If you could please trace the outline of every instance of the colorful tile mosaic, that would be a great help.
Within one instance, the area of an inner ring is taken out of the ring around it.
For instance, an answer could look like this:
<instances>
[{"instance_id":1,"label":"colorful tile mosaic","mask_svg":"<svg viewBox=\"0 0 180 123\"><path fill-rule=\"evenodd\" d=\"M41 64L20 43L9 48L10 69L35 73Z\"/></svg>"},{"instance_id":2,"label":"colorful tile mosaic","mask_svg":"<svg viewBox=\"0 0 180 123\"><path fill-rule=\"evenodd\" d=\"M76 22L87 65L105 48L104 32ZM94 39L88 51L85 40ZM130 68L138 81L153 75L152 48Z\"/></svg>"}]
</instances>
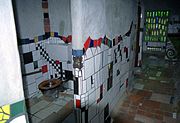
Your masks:
<instances>
[{"instance_id":1,"label":"colorful tile mosaic","mask_svg":"<svg viewBox=\"0 0 180 123\"><path fill-rule=\"evenodd\" d=\"M25 106L25 102L24 101L21 101L14 103L10 105L8 104L0 107L0 123L5 123L10 120L15 118L16 117L20 115L25 114L26 110Z\"/></svg>"}]
</instances>

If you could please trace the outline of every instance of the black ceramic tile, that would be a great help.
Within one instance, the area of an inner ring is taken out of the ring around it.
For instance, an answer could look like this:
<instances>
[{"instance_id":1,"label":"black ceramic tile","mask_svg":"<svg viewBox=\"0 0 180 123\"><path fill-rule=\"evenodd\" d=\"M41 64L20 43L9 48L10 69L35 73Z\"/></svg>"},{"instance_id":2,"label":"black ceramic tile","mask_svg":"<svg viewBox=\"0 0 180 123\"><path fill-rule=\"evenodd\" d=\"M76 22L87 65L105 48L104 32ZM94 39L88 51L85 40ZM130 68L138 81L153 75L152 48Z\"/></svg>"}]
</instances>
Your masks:
<instances>
[{"instance_id":1,"label":"black ceramic tile","mask_svg":"<svg viewBox=\"0 0 180 123\"><path fill-rule=\"evenodd\" d=\"M24 53L23 56L24 64L32 63L33 61L32 52L27 52L29 53Z\"/></svg>"},{"instance_id":2,"label":"black ceramic tile","mask_svg":"<svg viewBox=\"0 0 180 123\"><path fill-rule=\"evenodd\" d=\"M89 109L85 110L85 123L88 123L88 110Z\"/></svg>"},{"instance_id":3,"label":"black ceramic tile","mask_svg":"<svg viewBox=\"0 0 180 123\"><path fill-rule=\"evenodd\" d=\"M75 77L74 84L74 94L77 94L78 96L78 89L79 91L78 84L78 79L79 78Z\"/></svg>"},{"instance_id":4,"label":"black ceramic tile","mask_svg":"<svg viewBox=\"0 0 180 123\"><path fill-rule=\"evenodd\" d=\"M33 63L34 65L34 69L37 69L38 67L38 61L34 61Z\"/></svg>"},{"instance_id":5,"label":"black ceramic tile","mask_svg":"<svg viewBox=\"0 0 180 123\"><path fill-rule=\"evenodd\" d=\"M65 78L68 79L73 80L73 75L72 71L65 70Z\"/></svg>"},{"instance_id":6,"label":"black ceramic tile","mask_svg":"<svg viewBox=\"0 0 180 123\"><path fill-rule=\"evenodd\" d=\"M49 18L49 14L48 13L44 13L44 18Z\"/></svg>"},{"instance_id":7,"label":"black ceramic tile","mask_svg":"<svg viewBox=\"0 0 180 123\"><path fill-rule=\"evenodd\" d=\"M109 105L108 103L104 109L104 121L108 118L109 114Z\"/></svg>"},{"instance_id":8,"label":"black ceramic tile","mask_svg":"<svg viewBox=\"0 0 180 123\"><path fill-rule=\"evenodd\" d=\"M107 91L112 88L112 76L108 78L107 89Z\"/></svg>"}]
</instances>

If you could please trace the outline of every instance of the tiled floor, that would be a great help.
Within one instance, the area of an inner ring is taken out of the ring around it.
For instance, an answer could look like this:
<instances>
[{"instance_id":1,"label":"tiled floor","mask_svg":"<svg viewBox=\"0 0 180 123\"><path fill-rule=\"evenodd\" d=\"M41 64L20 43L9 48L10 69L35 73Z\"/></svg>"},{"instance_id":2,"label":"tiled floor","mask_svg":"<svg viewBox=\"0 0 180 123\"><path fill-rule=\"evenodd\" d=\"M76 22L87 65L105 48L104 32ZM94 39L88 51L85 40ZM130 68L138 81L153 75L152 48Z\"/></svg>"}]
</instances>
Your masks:
<instances>
[{"instance_id":1,"label":"tiled floor","mask_svg":"<svg viewBox=\"0 0 180 123\"><path fill-rule=\"evenodd\" d=\"M29 100L27 100L27 102L29 118L30 123L48 123L52 122L53 123L58 122L62 122L64 119L66 117L72 113L73 111L73 94L70 94L66 92L60 92L58 98L54 100L45 100L48 98L45 98L41 95Z\"/></svg>"},{"instance_id":2,"label":"tiled floor","mask_svg":"<svg viewBox=\"0 0 180 123\"><path fill-rule=\"evenodd\" d=\"M163 60L165 59L160 55L144 54L143 65L141 69L137 70L135 74L134 85L134 89L130 92L128 92L128 93L124 100L119 104L119 108L116 114L115 114L113 123L180 123L179 113L180 113L180 78L180 63L178 62L174 63Z\"/></svg>"}]
</instances>

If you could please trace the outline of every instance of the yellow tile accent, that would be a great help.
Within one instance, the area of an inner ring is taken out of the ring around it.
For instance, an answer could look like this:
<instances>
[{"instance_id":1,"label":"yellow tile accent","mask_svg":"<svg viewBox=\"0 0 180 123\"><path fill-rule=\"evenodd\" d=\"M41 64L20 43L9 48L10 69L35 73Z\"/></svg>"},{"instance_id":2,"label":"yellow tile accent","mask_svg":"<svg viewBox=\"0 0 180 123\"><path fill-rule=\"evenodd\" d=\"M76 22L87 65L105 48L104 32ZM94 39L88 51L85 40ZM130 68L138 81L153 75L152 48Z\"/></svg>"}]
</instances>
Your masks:
<instances>
[{"instance_id":1,"label":"yellow tile accent","mask_svg":"<svg viewBox=\"0 0 180 123\"><path fill-rule=\"evenodd\" d=\"M0 113L0 122L3 118L3 113Z\"/></svg>"},{"instance_id":2,"label":"yellow tile accent","mask_svg":"<svg viewBox=\"0 0 180 123\"><path fill-rule=\"evenodd\" d=\"M36 43L38 42L38 37L34 37L35 44Z\"/></svg>"},{"instance_id":3,"label":"yellow tile accent","mask_svg":"<svg viewBox=\"0 0 180 123\"><path fill-rule=\"evenodd\" d=\"M10 105L6 105L1 107L0 108L0 112L1 110L0 117L0 123L5 123L10 117Z\"/></svg>"},{"instance_id":4,"label":"yellow tile accent","mask_svg":"<svg viewBox=\"0 0 180 123\"><path fill-rule=\"evenodd\" d=\"M51 32L50 35L52 37L54 37L54 32Z\"/></svg>"},{"instance_id":5,"label":"yellow tile accent","mask_svg":"<svg viewBox=\"0 0 180 123\"><path fill-rule=\"evenodd\" d=\"M2 120L1 122L0 120L0 123L6 123L6 120Z\"/></svg>"},{"instance_id":6,"label":"yellow tile accent","mask_svg":"<svg viewBox=\"0 0 180 123\"><path fill-rule=\"evenodd\" d=\"M2 107L3 111L8 114L10 114L10 105L6 105Z\"/></svg>"},{"instance_id":7,"label":"yellow tile accent","mask_svg":"<svg viewBox=\"0 0 180 123\"><path fill-rule=\"evenodd\" d=\"M4 114L3 119L5 119L7 120L11 117L8 115Z\"/></svg>"}]
</instances>

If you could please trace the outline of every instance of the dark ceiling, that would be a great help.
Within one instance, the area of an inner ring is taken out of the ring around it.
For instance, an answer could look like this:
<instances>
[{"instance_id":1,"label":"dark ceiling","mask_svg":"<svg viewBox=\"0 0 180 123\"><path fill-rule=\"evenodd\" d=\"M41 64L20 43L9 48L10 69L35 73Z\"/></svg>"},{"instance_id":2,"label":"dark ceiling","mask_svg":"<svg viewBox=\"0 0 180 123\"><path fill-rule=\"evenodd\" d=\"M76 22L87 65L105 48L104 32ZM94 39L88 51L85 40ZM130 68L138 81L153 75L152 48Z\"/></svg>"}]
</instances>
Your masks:
<instances>
[{"instance_id":1,"label":"dark ceiling","mask_svg":"<svg viewBox=\"0 0 180 123\"><path fill-rule=\"evenodd\" d=\"M180 0L141 0L144 4L145 5L145 9L148 10L158 10L156 9L163 10L170 10L172 14L175 14L180 15Z\"/></svg>"}]
</instances>

